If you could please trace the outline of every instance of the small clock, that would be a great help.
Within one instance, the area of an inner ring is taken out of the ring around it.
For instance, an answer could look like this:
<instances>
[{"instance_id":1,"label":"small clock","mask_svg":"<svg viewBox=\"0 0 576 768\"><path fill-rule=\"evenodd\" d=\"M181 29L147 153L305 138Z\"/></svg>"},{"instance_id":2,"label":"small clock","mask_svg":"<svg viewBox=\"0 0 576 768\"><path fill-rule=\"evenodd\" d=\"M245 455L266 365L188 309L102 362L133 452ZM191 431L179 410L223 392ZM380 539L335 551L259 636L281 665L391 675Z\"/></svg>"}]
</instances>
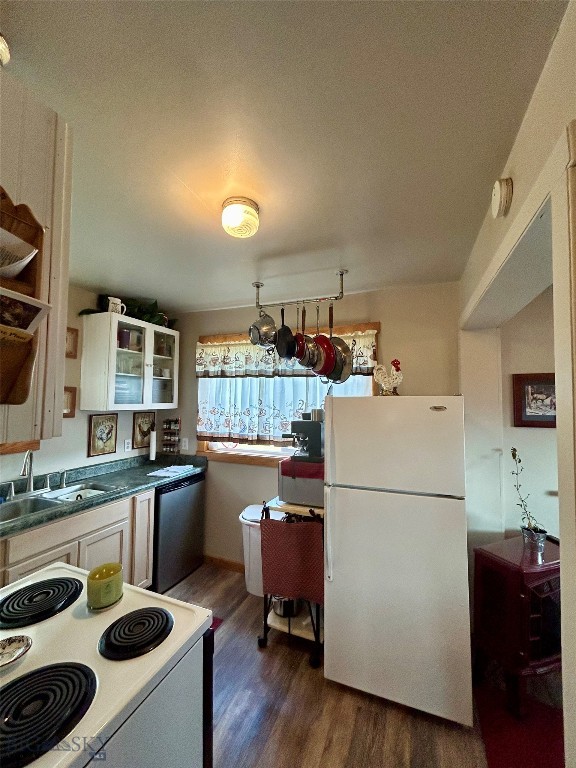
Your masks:
<instances>
[{"instance_id":1,"label":"small clock","mask_svg":"<svg viewBox=\"0 0 576 768\"><path fill-rule=\"evenodd\" d=\"M511 206L513 191L513 183L511 178L503 178L497 180L493 187L492 194L491 209L493 218L505 216L508 212Z\"/></svg>"}]
</instances>

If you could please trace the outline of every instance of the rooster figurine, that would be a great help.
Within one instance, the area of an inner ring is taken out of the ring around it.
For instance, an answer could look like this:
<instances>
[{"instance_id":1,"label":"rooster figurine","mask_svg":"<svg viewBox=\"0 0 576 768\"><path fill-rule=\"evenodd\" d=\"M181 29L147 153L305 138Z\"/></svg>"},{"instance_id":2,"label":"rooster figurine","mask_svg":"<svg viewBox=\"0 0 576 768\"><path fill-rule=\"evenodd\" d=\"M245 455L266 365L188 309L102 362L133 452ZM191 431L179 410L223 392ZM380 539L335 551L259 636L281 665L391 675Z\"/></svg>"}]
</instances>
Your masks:
<instances>
[{"instance_id":1,"label":"rooster figurine","mask_svg":"<svg viewBox=\"0 0 576 768\"><path fill-rule=\"evenodd\" d=\"M155 421L153 420L148 423L147 427L144 427L143 423L141 422L138 423L138 429L140 436L141 440L143 440L148 437L149 437L151 432L155 430Z\"/></svg>"},{"instance_id":2,"label":"rooster figurine","mask_svg":"<svg viewBox=\"0 0 576 768\"><path fill-rule=\"evenodd\" d=\"M403 381L403 375L400 368L400 361L394 358L391 362L391 367L389 376L384 365L380 364L376 365L373 373L374 379L379 386L381 395L398 395L397 388Z\"/></svg>"}]
</instances>

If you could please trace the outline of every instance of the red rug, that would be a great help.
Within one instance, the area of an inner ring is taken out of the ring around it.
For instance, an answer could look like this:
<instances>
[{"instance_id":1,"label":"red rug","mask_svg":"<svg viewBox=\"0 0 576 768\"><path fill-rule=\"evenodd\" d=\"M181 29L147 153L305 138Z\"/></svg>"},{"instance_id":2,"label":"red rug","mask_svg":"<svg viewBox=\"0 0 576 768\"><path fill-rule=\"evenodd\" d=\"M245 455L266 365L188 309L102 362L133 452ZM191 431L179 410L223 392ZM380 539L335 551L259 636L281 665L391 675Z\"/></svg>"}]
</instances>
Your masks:
<instances>
[{"instance_id":1,"label":"red rug","mask_svg":"<svg viewBox=\"0 0 576 768\"><path fill-rule=\"evenodd\" d=\"M527 700L527 712L523 719L515 718L506 708L504 691L485 684L474 688L474 696L478 711L487 760L488 768L564 768L563 730L562 711L546 705L531 697Z\"/></svg>"},{"instance_id":2,"label":"red rug","mask_svg":"<svg viewBox=\"0 0 576 768\"><path fill-rule=\"evenodd\" d=\"M213 615L213 621L210 628L214 631L216 631L223 621L224 620Z\"/></svg>"}]
</instances>

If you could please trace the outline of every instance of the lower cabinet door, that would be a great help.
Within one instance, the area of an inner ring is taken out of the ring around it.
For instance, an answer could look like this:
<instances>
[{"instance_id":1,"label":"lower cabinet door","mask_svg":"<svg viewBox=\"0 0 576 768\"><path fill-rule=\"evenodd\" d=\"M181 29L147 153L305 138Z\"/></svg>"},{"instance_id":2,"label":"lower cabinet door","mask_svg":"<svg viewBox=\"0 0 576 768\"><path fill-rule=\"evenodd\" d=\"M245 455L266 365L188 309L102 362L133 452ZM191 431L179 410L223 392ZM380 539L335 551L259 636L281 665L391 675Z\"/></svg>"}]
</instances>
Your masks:
<instances>
[{"instance_id":1,"label":"lower cabinet door","mask_svg":"<svg viewBox=\"0 0 576 768\"><path fill-rule=\"evenodd\" d=\"M130 521L126 519L81 538L78 545L79 561L79 567L89 570L99 565L110 562L121 562L124 569L124 580L128 581L130 577L130 564L129 560L130 542Z\"/></svg>"},{"instance_id":2,"label":"lower cabinet door","mask_svg":"<svg viewBox=\"0 0 576 768\"><path fill-rule=\"evenodd\" d=\"M74 566L78 565L78 542L69 542L69 543L22 562L16 565L11 566L6 569L6 584L11 583L53 563L61 562Z\"/></svg>"},{"instance_id":3,"label":"lower cabinet door","mask_svg":"<svg viewBox=\"0 0 576 768\"><path fill-rule=\"evenodd\" d=\"M153 558L154 512L154 491L136 495L133 500L133 542L132 565L132 578L131 583L142 588L148 587L152 582ZM124 581L128 581L126 575Z\"/></svg>"}]
</instances>

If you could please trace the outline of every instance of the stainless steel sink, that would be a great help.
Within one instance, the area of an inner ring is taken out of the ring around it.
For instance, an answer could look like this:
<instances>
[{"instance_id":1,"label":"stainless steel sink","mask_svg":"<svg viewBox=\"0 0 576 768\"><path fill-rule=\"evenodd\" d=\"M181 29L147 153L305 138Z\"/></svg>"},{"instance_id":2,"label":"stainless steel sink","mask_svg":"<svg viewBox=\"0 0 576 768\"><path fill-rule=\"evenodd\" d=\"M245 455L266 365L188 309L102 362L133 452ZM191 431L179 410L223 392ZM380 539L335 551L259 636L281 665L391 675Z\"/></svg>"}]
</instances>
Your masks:
<instances>
[{"instance_id":1,"label":"stainless steel sink","mask_svg":"<svg viewBox=\"0 0 576 768\"><path fill-rule=\"evenodd\" d=\"M5 522L16 519L22 516L36 512L41 511L60 505L61 502L55 499L49 499L37 496L33 496L25 498L12 500L0 505L0 522Z\"/></svg>"},{"instance_id":2,"label":"stainless steel sink","mask_svg":"<svg viewBox=\"0 0 576 768\"><path fill-rule=\"evenodd\" d=\"M117 490L118 486L96 482L82 482L44 493L42 498L53 500L57 499L66 501L83 499L92 496Z\"/></svg>"}]
</instances>

